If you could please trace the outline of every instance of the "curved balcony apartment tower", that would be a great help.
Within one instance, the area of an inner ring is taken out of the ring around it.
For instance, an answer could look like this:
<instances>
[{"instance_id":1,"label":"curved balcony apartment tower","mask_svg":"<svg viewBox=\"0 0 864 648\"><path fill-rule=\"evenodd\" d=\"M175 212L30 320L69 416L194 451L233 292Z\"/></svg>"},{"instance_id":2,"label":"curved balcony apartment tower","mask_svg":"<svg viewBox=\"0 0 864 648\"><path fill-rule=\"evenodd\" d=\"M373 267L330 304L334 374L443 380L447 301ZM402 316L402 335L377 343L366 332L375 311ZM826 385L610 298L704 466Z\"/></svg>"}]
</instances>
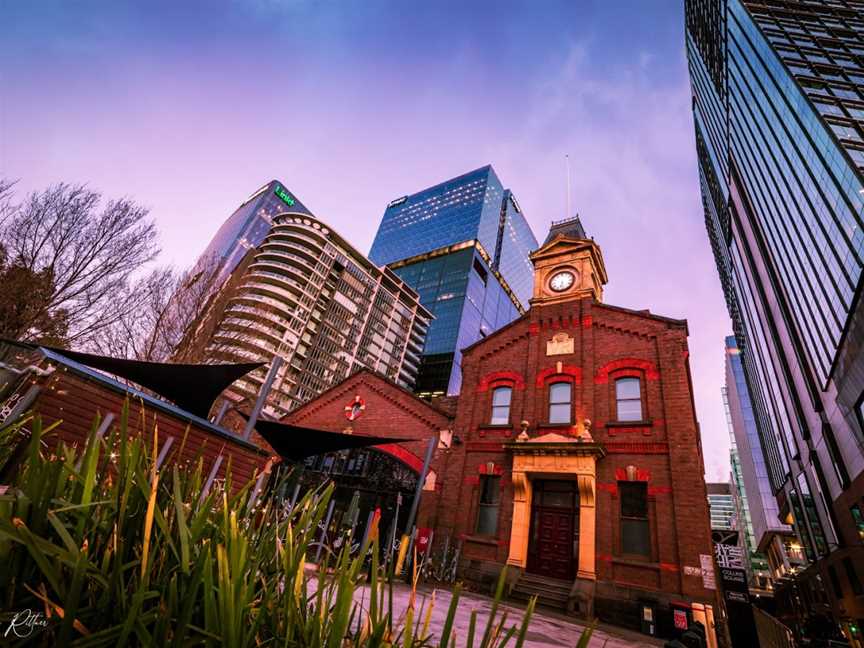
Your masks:
<instances>
[{"instance_id":1,"label":"curved balcony apartment tower","mask_svg":"<svg viewBox=\"0 0 864 648\"><path fill-rule=\"evenodd\" d=\"M377 267L327 225L311 214L281 183L273 181L257 192L230 217L206 251L226 260L225 280L211 298L209 310L194 329L206 361L263 362L267 365L234 383L224 394L233 402L256 399L275 355L283 360L274 381L264 410L267 415L279 418L361 368L369 368L410 389L414 384L430 314L419 302L418 295L391 271ZM235 240L219 240L224 230Z\"/></svg>"}]
</instances>

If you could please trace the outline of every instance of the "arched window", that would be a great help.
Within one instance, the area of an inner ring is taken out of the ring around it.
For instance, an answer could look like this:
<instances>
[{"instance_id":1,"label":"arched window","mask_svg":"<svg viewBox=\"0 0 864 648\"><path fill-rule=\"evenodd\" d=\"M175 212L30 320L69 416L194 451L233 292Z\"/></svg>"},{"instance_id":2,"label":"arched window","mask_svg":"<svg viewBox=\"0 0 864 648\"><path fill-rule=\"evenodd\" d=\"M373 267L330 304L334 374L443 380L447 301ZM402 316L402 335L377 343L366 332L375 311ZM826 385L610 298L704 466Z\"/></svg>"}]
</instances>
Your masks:
<instances>
[{"instance_id":1,"label":"arched window","mask_svg":"<svg viewBox=\"0 0 864 648\"><path fill-rule=\"evenodd\" d=\"M615 380L616 406L616 417L618 421L639 421L643 420L640 379L635 377L625 377Z\"/></svg>"},{"instance_id":2,"label":"arched window","mask_svg":"<svg viewBox=\"0 0 864 648\"><path fill-rule=\"evenodd\" d=\"M567 424L571 423L571 403L572 387L569 382L552 383L549 387L549 423L554 423Z\"/></svg>"},{"instance_id":3,"label":"arched window","mask_svg":"<svg viewBox=\"0 0 864 648\"><path fill-rule=\"evenodd\" d=\"M512 388L505 386L493 389L492 394L492 407L490 423L494 425L505 425L509 423L510 417L510 408L512 396Z\"/></svg>"}]
</instances>

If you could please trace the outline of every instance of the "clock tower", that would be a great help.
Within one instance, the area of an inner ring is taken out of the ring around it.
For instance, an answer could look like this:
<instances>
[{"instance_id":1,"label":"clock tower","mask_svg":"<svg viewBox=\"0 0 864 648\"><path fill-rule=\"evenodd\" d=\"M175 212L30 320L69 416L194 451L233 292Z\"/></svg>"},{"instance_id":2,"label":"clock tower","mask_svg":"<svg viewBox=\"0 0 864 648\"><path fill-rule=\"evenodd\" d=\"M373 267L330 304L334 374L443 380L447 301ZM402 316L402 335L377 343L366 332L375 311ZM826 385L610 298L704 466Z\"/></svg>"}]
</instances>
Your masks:
<instances>
[{"instance_id":1,"label":"clock tower","mask_svg":"<svg viewBox=\"0 0 864 648\"><path fill-rule=\"evenodd\" d=\"M535 268L533 295L531 299L531 306L569 301L590 297L597 301L602 301L602 288L608 281L601 250L592 239L587 238L578 216L573 218L552 223L549 234L543 245L529 256Z\"/></svg>"}]
</instances>

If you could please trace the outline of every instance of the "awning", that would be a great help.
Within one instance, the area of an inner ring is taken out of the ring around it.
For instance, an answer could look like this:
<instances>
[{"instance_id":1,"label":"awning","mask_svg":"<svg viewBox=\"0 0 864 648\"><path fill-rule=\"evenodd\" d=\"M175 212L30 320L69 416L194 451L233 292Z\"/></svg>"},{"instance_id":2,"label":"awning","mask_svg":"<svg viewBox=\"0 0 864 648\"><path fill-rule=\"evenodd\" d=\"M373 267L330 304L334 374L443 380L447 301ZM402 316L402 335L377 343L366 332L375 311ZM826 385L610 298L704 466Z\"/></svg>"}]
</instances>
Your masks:
<instances>
[{"instance_id":1,"label":"awning","mask_svg":"<svg viewBox=\"0 0 864 648\"><path fill-rule=\"evenodd\" d=\"M223 364L183 364L148 362L103 356L38 345L43 348L87 366L126 379L143 387L174 403L181 408L206 420L213 403L220 393L235 381L254 369L261 367L265 363Z\"/></svg>"},{"instance_id":2,"label":"awning","mask_svg":"<svg viewBox=\"0 0 864 648\"><path fill-rule=\"evenodd\" d=\"M255 429L273 448L282 457L291 461L299 462L309 457L335 451L395 443L415 441L417 440L388 437L378 437L331 432L260 419L255 424Z\"/></svg>"}]
</instances>

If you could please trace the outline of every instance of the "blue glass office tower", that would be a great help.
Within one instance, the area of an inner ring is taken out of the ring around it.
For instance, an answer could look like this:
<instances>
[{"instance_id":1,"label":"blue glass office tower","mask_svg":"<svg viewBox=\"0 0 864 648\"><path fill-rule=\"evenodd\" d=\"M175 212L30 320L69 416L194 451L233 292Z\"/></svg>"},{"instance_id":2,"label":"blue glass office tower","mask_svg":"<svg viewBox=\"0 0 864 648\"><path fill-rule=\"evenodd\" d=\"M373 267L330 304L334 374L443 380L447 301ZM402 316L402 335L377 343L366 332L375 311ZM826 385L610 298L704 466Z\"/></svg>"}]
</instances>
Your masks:
<instances>
[{"instance_id":1,"label":"blue glass office tower","mask_svg":"<svg viewBox=\"0 0 864 648\"><path fill-rule=\"evenodd\" d=\"M826 628L841 624L847 637L861 636L853 620L864 619L861 580L864 576L864 550L857 529L864 486L864 434L861 413L864 386L864 310L861 305L864 234L864 7L858 0L784 0L685 0L686 46L691 80L696 145L706 224L732 320L771 487L777 499L781 521L791 523L810 565L794 576L795 587L777 588L778 609L794 610L788 618L803 623L808 616L834 617Z\"/></svg>"},{"instance_id":2,"label":"blue glass office tower","mask_svg":"<svg viewBox=\"0 0 864 648\"><path fill-rule=\"evenodd\" d=\"M461 383L461 349L512 321L527 309L533 285L533 267L528 257L538 244L513 194L504 187L492 167L488 165L414 194L397 198L388 204L369 254L370 260L380 265L387 265L420 295L421 303L435 315L426 338L416 390L422 394L458 394Z\"/></svg>"},{"instance_id":3,"label":"blue glass office tower","mask_svg":"<svg viewBox=\"0 0 864 648\"><path fill-rule=\"evenodd\" d=\"M227 277L237 266L249 250L258 246L269 233L274 218L277 214L288 211L301 214L313 215L280 181L273 180L260 188L242 203L223 224L200 257L196 265L199 271L212 264L220 266L219 270L222 275Z\"/></svg>"}]
</instances>

